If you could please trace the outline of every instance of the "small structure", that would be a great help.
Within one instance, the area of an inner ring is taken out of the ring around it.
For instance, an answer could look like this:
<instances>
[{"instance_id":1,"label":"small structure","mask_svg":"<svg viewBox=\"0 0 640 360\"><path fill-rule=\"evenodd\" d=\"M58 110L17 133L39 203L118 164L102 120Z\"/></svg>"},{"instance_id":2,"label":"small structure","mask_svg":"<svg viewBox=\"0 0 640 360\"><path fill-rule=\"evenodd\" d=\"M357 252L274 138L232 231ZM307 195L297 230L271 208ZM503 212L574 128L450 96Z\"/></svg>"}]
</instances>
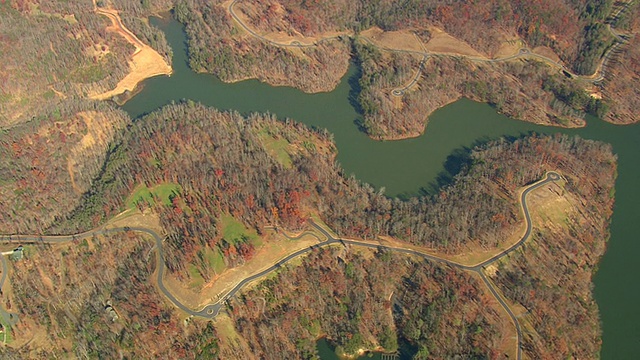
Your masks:
<instances>
[{"instance_id":1,"label":"small structure","mask_svg":"<svg viewBox=\"0 0 640 360\"><path fill-rule=\"evenodd\" d=\"M10 256L13 261L17 261L22 260L24 256L23 252L24 250L22 244L15 249L13 251Z\"/></svg>"},{"instance_id":2,"label":"small structure","mask_svg":"<svg viewBox=\"0 0 640 360\"><path fill-rule=\"evenodd\" d=\"M119 317L116 312L111 303L111 300L108 300L104 308L107 313L111 318L111 319L114 323Z\"/></svg>"}]
</instances>

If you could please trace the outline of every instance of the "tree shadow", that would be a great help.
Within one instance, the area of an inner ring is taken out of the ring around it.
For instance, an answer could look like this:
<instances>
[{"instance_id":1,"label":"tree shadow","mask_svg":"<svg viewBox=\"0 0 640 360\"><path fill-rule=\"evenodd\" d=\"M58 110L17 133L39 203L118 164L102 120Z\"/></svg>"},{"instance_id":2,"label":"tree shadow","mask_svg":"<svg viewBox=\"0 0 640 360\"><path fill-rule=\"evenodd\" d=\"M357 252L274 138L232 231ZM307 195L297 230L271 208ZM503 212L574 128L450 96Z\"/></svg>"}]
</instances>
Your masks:
<instances>
[{"instance_id":1,"label":"tree shadow","mask_svg":"<svg viewBox=\"0 0 640 360\"><path fill-rule=\"evenodd\" d=\"M364 114L363 110L358 99L362 90L360 83L360 79L362 76L362 68L360 63L356 58L352 58L351 63L353 67L355 67L356 71L348 77L349 92L348 95L348 100L350 104L356 111L360 115Z\"/></svg>"},{"instance_id":2,"label":"tree shadow","mask_svg":"<svg viewBox=\"0 0 640 360\"><path fill-rule=\"evenodd\" d=\"M349 76L348 81L349 88L348 99L350 105L351 105L358 115L358 117L352 121L361 133L369 134L368 127L365 122L364 117L364 111L360 103L359 98L362 91L362 88L360 84L360 80L362 76L362 68L360 63L354 55L350 64L357 70Z\"/></svg>"},{"instance_id":3,"label":"tree shadow","mask_svg":"<svg viewBox=\"0 0 640 360\"><path fill-rule=\"evenodd\" d=\"M473 161L472 154L475 149L481 149L486 147L493 142L503 139L508 143L512 143L519 139L529 136L536 132L530 131L514 136L506 135L498 138L488 137L482 137L477 139L469 146L465 146L455 149L446 159L443 165L444 170L437 175L435 180L425 186L420 188L417 192L408 192L402 193L396 196L399 200L408 201L412 198L417 197L433 197L440 193L442 189L455 183L457 176L467 174L473 165Z\"/></svg>"}]
</instances>

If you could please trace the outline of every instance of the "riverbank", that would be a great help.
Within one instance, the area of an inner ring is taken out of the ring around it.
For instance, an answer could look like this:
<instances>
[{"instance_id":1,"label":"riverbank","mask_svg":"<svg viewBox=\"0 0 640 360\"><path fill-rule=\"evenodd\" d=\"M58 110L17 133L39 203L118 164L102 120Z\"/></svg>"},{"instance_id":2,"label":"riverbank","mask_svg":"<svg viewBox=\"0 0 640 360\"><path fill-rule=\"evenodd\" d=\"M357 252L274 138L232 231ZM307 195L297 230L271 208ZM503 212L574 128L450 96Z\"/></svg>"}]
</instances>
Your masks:
<instances>
[{"instance_id":1,"label":"riverbank","mask_svg":"<svg viewBox=\"0 0 640 360\"><path fill-rule=\"evenodd\" d=\"M109 18L112 24L107 30L114 32L120 35L128 42L136 48L128 64L131 71L121 80L120 80L114 89L101 93L90 94L89 98L95 100L105 100L124 93L135 91L138 84L146 79L156 76L163 75L171 75L173 71L171 65L167 63L164 57L148 45L139 40L133 33L124 26L116 10L100 8L96 8L96 12Z\"/></svg>"}]
</instances>

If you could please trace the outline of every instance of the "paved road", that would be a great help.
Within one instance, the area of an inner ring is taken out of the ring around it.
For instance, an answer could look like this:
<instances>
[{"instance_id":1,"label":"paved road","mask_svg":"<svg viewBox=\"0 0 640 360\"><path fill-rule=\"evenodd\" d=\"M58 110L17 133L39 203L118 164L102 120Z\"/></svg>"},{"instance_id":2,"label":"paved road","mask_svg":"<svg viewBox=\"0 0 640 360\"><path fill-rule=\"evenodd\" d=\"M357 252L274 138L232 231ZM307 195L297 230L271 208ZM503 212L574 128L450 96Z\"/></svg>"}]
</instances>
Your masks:
<instances>
[{"instance_id":1,"label":"paved road","mask_svg":"<svg viewBox=\"0 0 640 360\"><path fill-rule=\"evenodd\" d=\"M428 59L428 55L424 55L419 65L418 70L416 74L409 83L404 86L400 88L395 89L391 92L393 96L400 96L404 95L405 92L416 84L420 78L421 75L425 64Z\"/></svg>"},{"instance_id":2,"label":"paved road","mask_svg":"<svg viewBox=\"0 0 640 360\"><path fill-rule=\"evenodd\" d=\"M516 359L520 360L522 357L522 333L520 325L517 318L509 306L501 296L493 284L487 278L483 272L483 268L499 260L520 247L530 236L532 232L532 225L530 213L526 201L527 195L532 191L549 183L560 180L561 176L555 172L548 172L543 180L537 182L531 185L524 190L521 195L520 202L524 213L526 226L525 232L519 241L510 247L488 259L476 265L466 265L413 249L389 246L354 240L341 239L333 237L328 231L310 220L311 225L324 235L328 240L315 246L323 246L335 243L339 243L378 249L382 249L421 257L429 261L439 263L443 263L453 267L478 273L493 295L507 313L512 320L516 328L517 336L517 355Z\"/></svg>"},{"instance_id":3,"label":"paved road","mask_svg":"<svg viewBox=\"0 0 640 360\"><path fill-rule=\"evenodd\" d=\"M211 304L198 311L192 310L177 299L166 287L163 281L165 267L163 243L163 238L153 230L141 227L115 227L113 228L102 228L75 235L55 236L14 235L8 235L0 236L0 242L20 244L60 244L76 240L81 240L92 237L96 235L104 235L129 231L142 233L150 236L156 241L157 277L158 286L161 291L176 307L193 316L198 316L206 318L214 318L220 308L221 304ZM3 275L0 281L0 290L6 278L6 271L3 271ZM2 255L3 266L3 270L6 265L6 259Z\"/></svg>"},{"instance_id":4,"label":"paved road","mask_svg":"<svg viewBox=\"0 0 640 360\"><path fill-rule=\"evenodd\" d=\"M320 242L290 254L264 270L245 278L241 281L215 303L210 304L199 310L193 310L176 298L166 287L163 280L165 267L163 243L163 237L151 229L140 227L125 227L101 228L80 234L60 236L8 235L0 236L0 242L20 244L59 244L71 241L84 239L98 235L103 235L129 231L141 233L151 236L155 241L157 264L157 283L160 290L175 306L190 315L208 319L212 319L216 317L225 303L239 292L246 285L278 269L291 260L321 247L339 244L386 250L421 257L428 261L445 264L460 269L478 273L497 300L509 315L516 326L518 339L517 359L521 359L522 336L519 323L511 309L482 271L484 267L493 263L517 249L530 237L532 230L531 218L526 200L528 194L532 191L551 182L560 180L561 176L555 172L548 172L544 179L532 184L523 191L520 198L521 206L525 217L526 229L521 239L509 248L478 264L470 265L460 263L431 254L410 248L397 247L371 242L336 237L312 220L307 221L313 228L323 235L325 241L312 232L305 232L295 237L282 234L292 240L297 240L306 235L314 236ZM18 321L17 314L8 314L0 305L0 313L11 326ZM0 290L6 280L8 271L5 257L1 255L3 267L2 277L0 281Z\"/></svg>"}]
</instances>

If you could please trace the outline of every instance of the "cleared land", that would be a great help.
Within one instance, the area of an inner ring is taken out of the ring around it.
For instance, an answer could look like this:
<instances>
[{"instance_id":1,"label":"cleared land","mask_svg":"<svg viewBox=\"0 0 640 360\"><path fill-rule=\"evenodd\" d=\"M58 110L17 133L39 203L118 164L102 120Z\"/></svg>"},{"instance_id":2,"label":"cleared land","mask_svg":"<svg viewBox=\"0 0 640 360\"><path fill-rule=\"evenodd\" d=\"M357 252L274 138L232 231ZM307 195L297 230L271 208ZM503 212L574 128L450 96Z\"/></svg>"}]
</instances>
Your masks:
<instances>
[{"instance_id":1,"label":"cleared land","mask_svg":"<svg viewBox=\"0 0 640 360\"><path fill-rule=\"evenodd\" d=\"M158 52L138 39L135 35L124 26L117 11L98 8L96 12L106 16L111 20L112 24L107 30L116 32L125 38L129 43L133 45L136 49L129 63L131 72L121 80L113 90L98 94L91 94L89 97L96 100L104 100L123 93L126 91L133 91L140 82L148 78L160 75L169 75L173 72L171 67Z\"/></svg>"}]
</instances>

